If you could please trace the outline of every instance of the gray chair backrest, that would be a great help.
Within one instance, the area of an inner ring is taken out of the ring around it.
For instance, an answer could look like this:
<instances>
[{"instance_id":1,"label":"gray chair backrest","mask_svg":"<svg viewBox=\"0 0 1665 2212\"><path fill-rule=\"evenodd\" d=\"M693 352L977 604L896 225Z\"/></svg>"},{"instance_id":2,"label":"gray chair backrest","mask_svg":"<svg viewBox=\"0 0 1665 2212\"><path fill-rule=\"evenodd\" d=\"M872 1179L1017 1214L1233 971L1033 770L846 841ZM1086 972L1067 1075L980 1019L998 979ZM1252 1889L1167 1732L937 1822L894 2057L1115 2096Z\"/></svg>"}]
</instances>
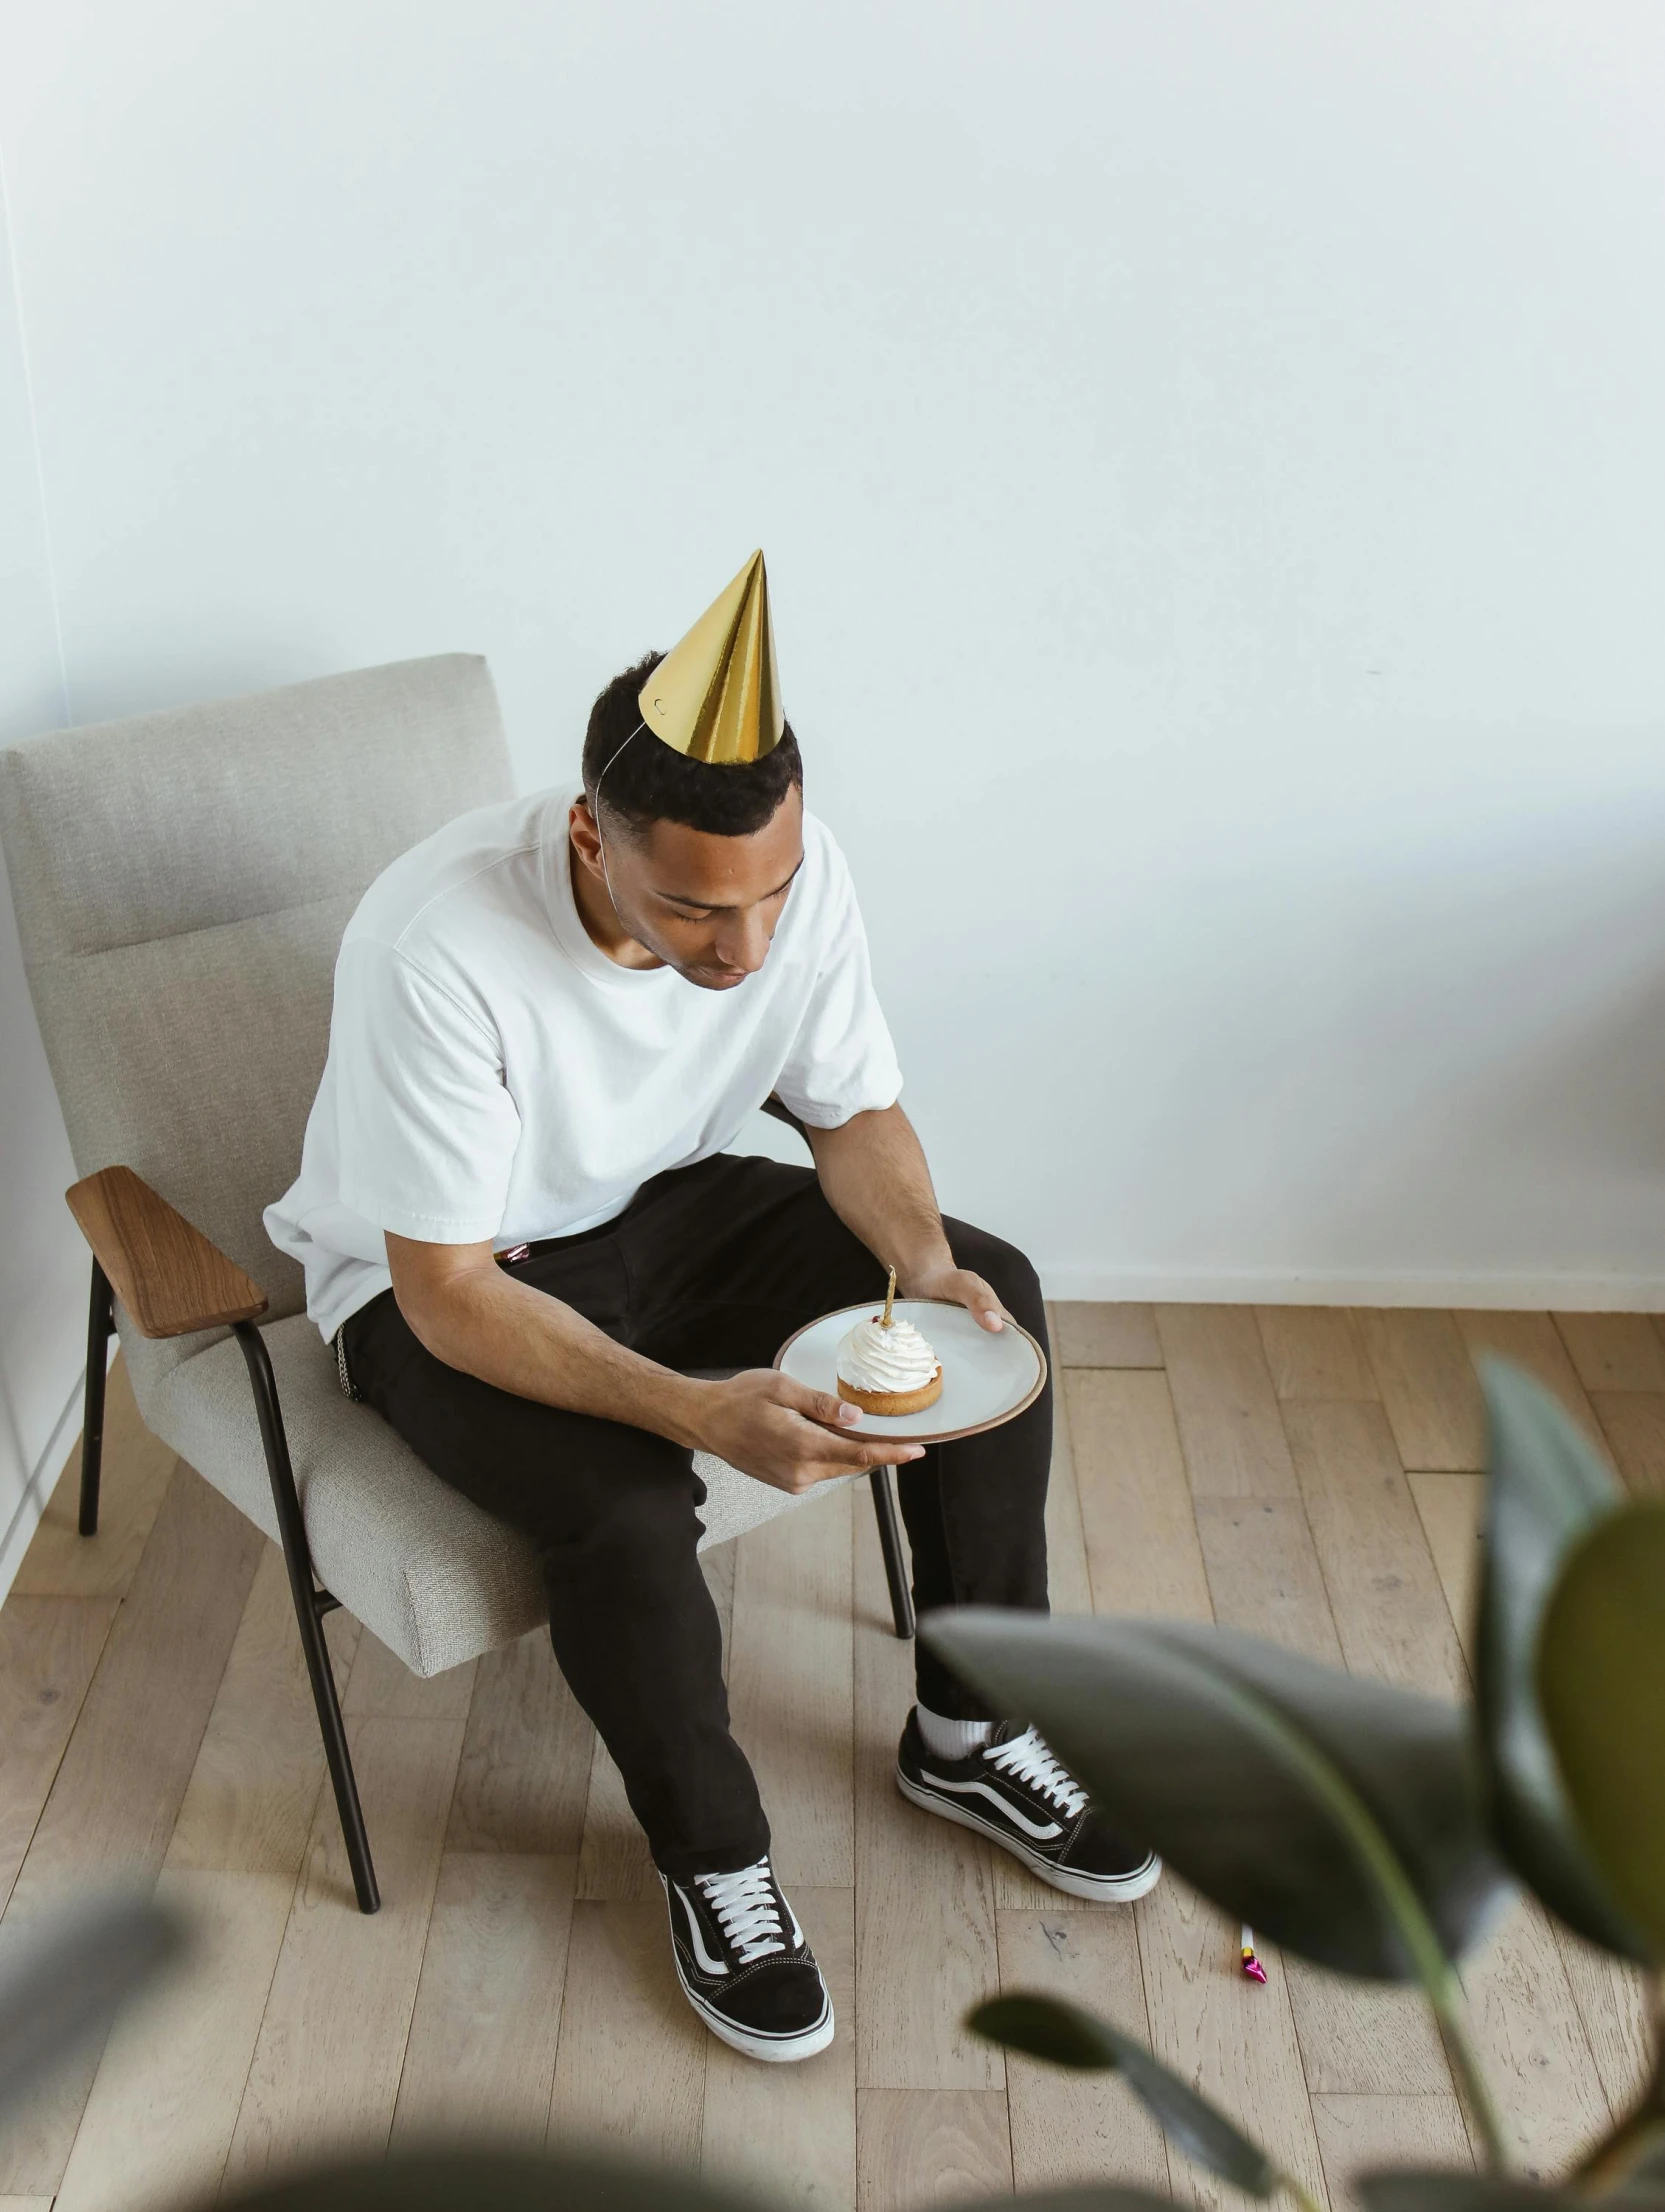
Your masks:
<instances>
[{"instance_id":1,"label":"gray chair backrest","mask_svg":"<svg viewBox=\"0 0 1665 2212\"><path fill-rule=\"evenodd\" d=\"M305 1303L301 1274L266 1238L260 1213L292 1181L327 1046L334 960L345 924L372 879L397 856L457 815L512 793L511 772L493 685L483 658L448 654L36 738L0 754L0 826L30 988L79 1174L127 1163L239 1263L269 1295L274 1319ZM204 1340L145 1348L140 1364L154 1377Z\"/></svg>"}]
</instances>

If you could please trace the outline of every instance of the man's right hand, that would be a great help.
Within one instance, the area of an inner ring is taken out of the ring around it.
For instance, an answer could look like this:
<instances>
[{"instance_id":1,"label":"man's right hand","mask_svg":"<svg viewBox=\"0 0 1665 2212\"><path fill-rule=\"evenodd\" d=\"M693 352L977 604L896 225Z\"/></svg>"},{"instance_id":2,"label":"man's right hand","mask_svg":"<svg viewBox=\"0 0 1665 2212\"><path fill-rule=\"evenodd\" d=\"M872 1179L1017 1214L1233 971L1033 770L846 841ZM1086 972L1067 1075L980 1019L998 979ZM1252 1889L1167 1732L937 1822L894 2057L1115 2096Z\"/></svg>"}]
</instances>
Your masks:
<instances>
[{"instance_id":1,"label":"man's right hand","mask_svg":"<svg viewBox=\"0 0 1665 2212\"><path fill-rule=\"evenodd\" d=\"M923 1447L893 1439L863 1438L858 1432L859 1410L828 1394L813 1391L772 1369L759 1369L701 1386L711 1394L701 1407L697 1444L749 1475L795 1496L823 1481L886 1464L900 1464L923 1456Z\"/></svg>"}]
</instances>

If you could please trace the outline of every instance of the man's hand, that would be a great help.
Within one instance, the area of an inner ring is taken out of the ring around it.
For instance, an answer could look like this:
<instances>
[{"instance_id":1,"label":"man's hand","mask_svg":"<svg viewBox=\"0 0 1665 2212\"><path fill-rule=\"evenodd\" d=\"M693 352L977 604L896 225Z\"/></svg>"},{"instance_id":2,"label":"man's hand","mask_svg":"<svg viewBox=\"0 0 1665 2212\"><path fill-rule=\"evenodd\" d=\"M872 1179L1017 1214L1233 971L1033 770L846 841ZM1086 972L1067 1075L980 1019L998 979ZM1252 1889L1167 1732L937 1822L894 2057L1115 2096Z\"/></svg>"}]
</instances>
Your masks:
<instances>
[{"instance_id":1,"label":"man's hand","mask_svg":"<svg viewBox=\"0 0 1665 2212\"><path fill-rule=\"evenodd\" d=\"M749 1370L725 1381L701 1386L710 1394L697 1423L698 1445L755 1478L796 1496L830 1478L921 1458L923 1447L893 1440L865 1439L852 1432L861 1419L859 1410L830 1395L810 1390L775 1370Z\"/></svg>"},{"instance_id":2,"label":"man's hand","mask_svg":"<svg viewBox=\"0 0 1665 2212\"><path fill-rule=\"evenodd\" d=\"M930 1267L898 1279L898 1291L907 1299L936 1300L959 1305L971 1313L980 1326L991 1333L997 1333L1005 1327L1005 1315L998 1298L985 1280L971 1272L954 1267L950 1258L946 1264Z\"/></svg>"}]
</instances>

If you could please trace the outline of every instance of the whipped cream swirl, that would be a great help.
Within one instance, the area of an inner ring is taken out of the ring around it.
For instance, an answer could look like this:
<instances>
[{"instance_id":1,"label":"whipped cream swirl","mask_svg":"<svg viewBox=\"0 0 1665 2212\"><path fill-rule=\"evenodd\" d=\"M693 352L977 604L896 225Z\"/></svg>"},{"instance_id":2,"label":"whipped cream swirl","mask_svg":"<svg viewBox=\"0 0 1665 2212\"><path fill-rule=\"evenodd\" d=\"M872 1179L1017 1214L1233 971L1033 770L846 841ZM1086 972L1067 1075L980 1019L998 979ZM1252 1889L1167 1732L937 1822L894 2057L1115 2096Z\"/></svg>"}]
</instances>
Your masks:
<instances>
[{"instance_id":1,"label":"whipped cream swirl","mask_svg":"<svg viewBox=\"0 0 1665 2212\"><path fill-rule=\"evenodd\" d=\"M931 1382L939 1365L934 1349L913 1324L895 1315L888 1329L877 1316L859 1322L846 1335L837 1354L838 1378L857 1390L887 1393L903 1393L921 1389Z\"/></svg>"}]
</instances>

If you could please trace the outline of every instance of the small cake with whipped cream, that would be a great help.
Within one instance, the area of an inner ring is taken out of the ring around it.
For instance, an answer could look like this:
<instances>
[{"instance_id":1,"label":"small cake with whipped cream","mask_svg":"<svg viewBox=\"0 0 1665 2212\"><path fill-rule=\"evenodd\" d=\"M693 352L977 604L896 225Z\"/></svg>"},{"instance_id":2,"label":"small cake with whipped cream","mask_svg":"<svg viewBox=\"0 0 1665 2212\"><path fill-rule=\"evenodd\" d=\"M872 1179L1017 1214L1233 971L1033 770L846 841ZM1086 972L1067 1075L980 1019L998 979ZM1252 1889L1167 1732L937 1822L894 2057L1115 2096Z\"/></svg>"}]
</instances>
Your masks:
<instances>
[{"instance_id":1,"label":"small cake with whipped cream","mask_svg":"<svg viewBox=\"0 0 1665 2212\"><path fill-rule=\"evenodd\" d=\"M894 1273L884 1311L858 1322L843 1339L837 1356L837 1390L840 1398L870 1413L893 1417L924 1410L941 1397L943 1372L931 1345L912 1323L893 1314Z\"/></svg>"}]
</instances>

